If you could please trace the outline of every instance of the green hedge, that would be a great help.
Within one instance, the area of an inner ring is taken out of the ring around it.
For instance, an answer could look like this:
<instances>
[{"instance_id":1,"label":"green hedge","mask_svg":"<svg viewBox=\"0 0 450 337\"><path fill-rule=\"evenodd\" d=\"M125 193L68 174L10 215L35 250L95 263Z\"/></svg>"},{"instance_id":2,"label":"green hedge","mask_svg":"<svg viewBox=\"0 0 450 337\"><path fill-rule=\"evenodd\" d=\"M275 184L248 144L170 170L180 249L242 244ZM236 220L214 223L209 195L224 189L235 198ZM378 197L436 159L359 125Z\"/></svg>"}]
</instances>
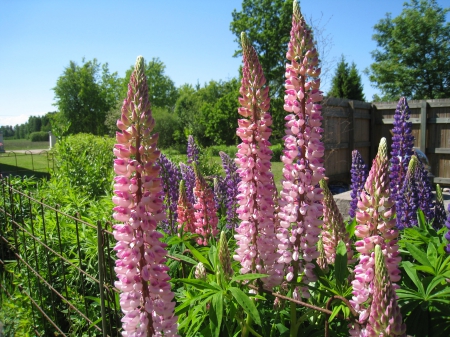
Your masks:
<instances>
[{"instance_id":1,"label":"green hedge","mask_svg":"<svg viewBox=\"0 0 450 337\"><path fill-rule=\"evenodd\" d=\"M44 131L41 131L37 132L32 132L29 136L30 140L33 142L49 141L49 133Z\"/></svg>"}]
</instances>

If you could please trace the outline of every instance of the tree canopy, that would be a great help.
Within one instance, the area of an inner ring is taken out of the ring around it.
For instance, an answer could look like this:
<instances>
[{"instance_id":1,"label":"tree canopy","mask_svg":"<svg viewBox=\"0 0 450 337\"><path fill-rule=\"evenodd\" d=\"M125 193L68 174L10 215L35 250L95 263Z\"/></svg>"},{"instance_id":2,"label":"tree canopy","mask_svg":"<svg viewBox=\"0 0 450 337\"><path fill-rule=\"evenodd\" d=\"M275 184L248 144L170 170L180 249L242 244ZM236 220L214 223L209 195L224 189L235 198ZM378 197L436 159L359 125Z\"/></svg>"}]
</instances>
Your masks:
<instances>
[{"instance_id":1,"label":"tree canopy","mask_svg":"<svg viewBox=\"0 0 450 337\"><path fill-rule=\"evenodd\" d=\"M361 78L356 68L356 64L354 63L349 67L348 63L345 61L345 57L342 55L341 60L338 64L336 69L335 74L332 80L332 86L328 95L329 96L333 97L364 101L365 99L363 91L363 87L361 82Z\"/></svg>"},{"instance_id":2,"label":"tree canopy","mask_svg":"<svg viewBox=\"0 0 450 337\"><path fill-rule=\"evenodd\" d=\"M445 15L450 9L439 7L435 0L412 0L405 4L402 13L393 19L389 12L374 28L376 32L372 37L377 43L377 49L371 53L375 62L370 66L370 70L366 70L375 86L382 91L382 100L397 100L401 95L414 99L429 99L450 97L449 75L450 71L450 23L446 21Z\"/></svg>"},{"instance_id":3,"label":"tree canopy","mask_svg":"<svg viewBox=\"0 0 450 337\"><path fill-rule=\"evenodd\" d=\"M68 127L68 133L77 133L81 132L90 133L97 135L102 135L106 133L106 128L104 124L106 114L116 103L119 91L119 80L117 73L109 74L108 64L101 65L96 59L87 62L83 59L81 66L71 60L69 66L65 68L63 73L58 79L56 85L53 89L55 94L56 105L60 113Z\"/></svg>"}]
</instances>

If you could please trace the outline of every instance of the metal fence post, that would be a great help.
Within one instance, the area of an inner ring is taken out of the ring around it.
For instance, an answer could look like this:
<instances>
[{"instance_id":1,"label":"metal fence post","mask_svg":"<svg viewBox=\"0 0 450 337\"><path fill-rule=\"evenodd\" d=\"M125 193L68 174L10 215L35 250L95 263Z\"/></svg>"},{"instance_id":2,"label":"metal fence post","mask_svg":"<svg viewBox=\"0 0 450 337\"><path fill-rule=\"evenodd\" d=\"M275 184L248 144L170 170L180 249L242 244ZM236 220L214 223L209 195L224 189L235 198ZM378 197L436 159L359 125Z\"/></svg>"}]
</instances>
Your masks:
<instances>
[{"instance_id":1,"label":"metal fence post","mask_svg":"<svg viewBox=\"0 0 450 337\"><path fill-rule=\"evenodd\" d=\"M104 337L107 337L106 322L105 298L104 291L104 272L103 268L104 264L103 247L103 238L102 227L100 221L97 221L97 227L98 245L99 261L98 265L99 275L100 299L101 306L102 328L102 333Z\"/></svg>"}]
</instances>

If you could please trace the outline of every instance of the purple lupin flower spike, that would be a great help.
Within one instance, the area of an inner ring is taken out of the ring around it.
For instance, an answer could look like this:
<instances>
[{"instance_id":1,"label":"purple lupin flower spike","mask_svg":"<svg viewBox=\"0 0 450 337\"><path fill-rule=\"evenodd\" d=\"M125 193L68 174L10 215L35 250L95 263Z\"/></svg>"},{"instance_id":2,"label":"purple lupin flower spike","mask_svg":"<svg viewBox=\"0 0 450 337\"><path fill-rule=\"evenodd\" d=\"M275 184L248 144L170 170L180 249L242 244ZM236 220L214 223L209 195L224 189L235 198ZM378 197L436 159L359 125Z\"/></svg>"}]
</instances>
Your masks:
<instances>
[{"instance_id":1,"label":"purple lupin flower spike","mask_svg":"<svg viewBox=\"0 0 450 337\"><path fill-rule=\"evenodd\" d=\"M445 250L449 255L450 253L450 205L449 203L448 209L449 215L448 213L447 219L445 223L445 225L449 231L445 234L445 238L449 243L445 248Z\"/></svg>"},{"instance_id":2,"label":"purple lupin flower spike","mask_svg":"<svg viewBox=\"0 0 450 337\"><path fill-rule=\"evenodd\" d=\"M123 314L123 336L140 336L144 337L159 336L174 337L179 336L177 332L177 318L174 314L175 301L173 302L174 295L170 288L168 268L165 264L167 251L165 249L166 245L159 240L163 235L156 230L157 223L165 218L163 207L163 191L158 160L160 152L157 148L158 134L152 134L155 123L150 106L144 59L139 56L130 79L127 96L123 103L121 118L116 122L121 132L116 133L117 143L114 147L114 170L117 175L115 179L113 201L115 205L113 218L121 223L113 226L113 233L117 243L114 248L117 254L115 271L119 280L114 283L120 291L120 304Z\"/></svg>"},{"instance_id":3,"label":"purple lupin flower spike","mask_svg":"<svg viewBox=\"0 0 450 337\"><path fill-rule=\"evenodd\" d=\"M428 172L425 167L424 163L420 159L418 156L418 162L415 174L415 181L417 186L418 198L418 205L423 212L427 220L430 221L434 218L434 212L433 205L434 207L432 188L430 180L428 176Z\"/></svg>"},{"instance_id":4,"label":"purple lupin flower spike","mask_svg":"<svg viewBox=\"0 0 450 337\"><path fill-rule=\"evenodd\" d=\"M396 217L397 228L402 229L412 227L418 225L417 214L416 214L419 207L418 186L416 180L417 173L417 168L419 164L417 157L413 155L410 161L407 172L396 203L397 207L397 219Z\"/></svg>"},{"instance_id":5,"label":"purple lupin flower spike","mask_svg":"<svg viewBox=\"0 0 450 337\"><path fill-rule=\"evenodd\" d=\"M438 230L443 227L446 221L446 215L444 201L442 190L439 184L437 184L436 187L436 199L434 212L435 214L433 224L433 228L437 230Z\"/></svg>"},{"instance_id":6,"label":"purple lupin flower spike","mask_svg":"<svg viewBox=\"0 0 450 337\"><path fill-rule=\"evenodd\" d=\"M238 194L238 185L241 180L237 171L238 168L233 159L232 159L225 153L221 151L219 154L221 158L223 168L226 174L223 184L224 189L225 193L225 202L227 221L226 228L236 228L238 224L238 219L237 212L238 205L236 201L236 197Z\"/></svg>"},{"instance_id":7,"label":"purple lupin flower spike","mask_svg":"<svg viewBox=\"0 0 450 337\"><path fill-rule=\"evenodd\" d=\"M188 136L187 151L187 163L190 164L194 162L198 165L199 163L199 152L200 152L198 147L194 140L193 136L191 135Z\"/></svg>"},{"instance_id":8,"label":"purple lupin flower spike","mask_svg":"<svg viewBox=\"0 0 450 337\"><path fill-rule=\"evenodd\" d=\"M412 123L408 121L410 117L410 110L406 98L402 97L399 101L394 116L394 126L392 130L393 135L392 140L391 162L390 177L389 175L390 181L391 196L397 201L399 197L400 190L407 170L410 159L413 154L414 138L412 135Z\"/></svg>"},{"instance_id":9,"label":"purple lupin flower spike","mask_svg":"<svg viewBox=\"0 0 450 337\"><path fill-rule=\"evenodd\" d=\"M182 179L185 183L186 189L186 193L188 201L192 204L196 203L195 202L194 192L193 192L195 185L195 176L194 169L190 166L183 163L180 163L180 168Z\"/></svg>"},{"instance_id":10,"label":"purple lupin flower spike","mask_svg":"<svg viewBox=\"0 0 450 337\"><path fill-rule=\"evenodd\" d=\"M364 162L361 155L358 150L353 150L352 153L351 179L351 198L349 214L352 219L355 217L359 196L364 187L365 182L367 178L368 171L367 166Z\"/></svg>"},{"instance_id":11,"label":"purple lupin flower spike","mask_svg":"<svg viewBox=\"0 0 450 337\"><path fill-rule=\"evenodd\" d=\"M177 227L177 204L179 197L179 186L181 179L181 172L179 168L163 154L161 154L159 161L161 169L161 176L162 180L163 188L165 192L164 204L167 214L167 218L162 221L162 227L166 232L170 231L171 234L174 234Z\"/></svg>"}]
</instances>

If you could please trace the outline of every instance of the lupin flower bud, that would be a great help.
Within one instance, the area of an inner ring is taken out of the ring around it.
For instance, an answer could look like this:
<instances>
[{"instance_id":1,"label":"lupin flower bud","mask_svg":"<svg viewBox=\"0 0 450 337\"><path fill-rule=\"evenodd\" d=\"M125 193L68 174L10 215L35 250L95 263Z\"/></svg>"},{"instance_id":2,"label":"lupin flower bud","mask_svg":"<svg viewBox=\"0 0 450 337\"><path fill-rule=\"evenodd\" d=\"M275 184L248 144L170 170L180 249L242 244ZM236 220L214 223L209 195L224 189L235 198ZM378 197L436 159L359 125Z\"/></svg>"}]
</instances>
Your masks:
<instances>
[{"instance_id":1,"label":"lupin flower bud","mask_svg":"<svg viewBox=\"0 0 450 337\"><path fill-rule=\"evenodd\" d=\"M325 255L327 260L327 264L334 264L336 256L336 249L339 241L343 241L346 245L348 262L352 263L353 251L351 247L351 242L348 234L346 230L342 215L340 213L332 194L329 189L326 181L323 179L319 182L323 192L323 222L321 238Z\"/></svg>"},{"instance_id":2,"label":"lupin flower bud","mask_svg":"<svg viewBox=\"0 0 450 337\"><path fill-rule=\"evenodd\" d=\"M390 195L389 182L389 162L387 156L387 148L386 139L382 137L379 147L377 155L372 164L364 189L361 193L356 214L356 220L358 224L356 227L355 234L360 240L355 243L356 249L360 254L359 261L354 270L355 278L352 282L353 290L353 296L350 302L360 315L360 321L362 322L366 320L368 316L368 306L373 295L373 290L370 285L373 280L375 259L374 254L375 245L380 245L384 254L391 283L400 281L400 275L399 264L401 260L398 250L397 239L398 235L398 231L395 227L395 203Z\"/></svg>"},{"instance_id":3,"label":"lupin flower bud","mask_svg":"<svg viewBox=\"0 0 450 337\"><path fill-rule=\"evenodd\" d=\"M262 280L266 288L270 289L282 282L282 266L276 262L277 258L277 239L275 234L274 217L274 202L272 197L275 189L270 160L272 156L269 140L271 132L272 117L268 111L270 106L269 87L265 85L266 81L256 52L244 33L241 33L241 39L243 54L243 74L239 100L241 105L237 112L245 118L238 120L237 134L242 141L238 146L238 150L236 162L239 167L237 171L240 177L237 199L239 206L237 213L241 221L235 235L238 247L233 258L241 263L241 274L252 273L262 273L270 275Z\"/></svg>"},{"instance_id":4,"label":"lupin flower bud","mask_svg":"<svg viewBox=\"0 0 450 337\"><path fill-rule=\"evenodd\" d=\"M319 89L320 81L317 77L320 73L317 63L318 52L314 47L313 36L300 11L297 1L294 1L291 35L286 56L290 63L286 64L285 98L284 110L289 113L285 118L286 122L285 126L284 149L281 159L284 164L279 216L280 222L277 236L280 240L279 249L280 257L278 262L286 264L286 280L297 282L298 276L302 277L301 281L306 284L315 280L313 260L320 256L316 246L318 241L322 223L320 219L322 215L322 191L318 186L319 181L324 177L323 158L325 149L321 139L323 131L321 127L322 119L320 102L322 98L322 93ZM304 288L300 293L307 294Z\"/></svg>"},{"instance_id":5,"label":"lupin flower bud","mask_svg":"<svg viewBox=\"0 0 450 337\"><path fill-rule=\"evenodd\" d=\"M385 257L380 246L381 245L375 245L375 273L373 283L373 298L370 307L370 311L366 328L366 337L375 337L384 336L397 337L406 336L406 325L403 323L400 309L397 303L395 289L392 285L389 275L385 260Z\"/></svg>"},{"instance_id":6,"label":"lupin flower bud","mask_svg":"<svg viewBox=\"0 0 450 337\"><path fill-rule=\"evenodd\" d=\"M394 116L394 122L392 132L393 135L392 140L391 162L390 181L391 195L396 201L401 197L399 193L403 183L411 156L415 153L413 152L414 140L414 136L412 136L412 124L409 120L410 116L410 110L406 98L402 97L399 101Z\"/></svg>"},{"instance_id":7,"label":"lupin flower bud","mask_svg":"<svg viewBox=\"0 0 450 337\"><path fill-rule=\"evenodd\" d=\"M227 241L225 232L223 231L222 231L220 236L219 247L218 256L220 265L221 265L224 275L227 280L230 280L234 273L231 264L230 254Z\"/></svg>"},{"instance_id":8,"label":"lupin flower bud","mask_svg":"<svg viewBox=\"0 0 450 337\"><path fill-rule=\"evenodd\" d=\"M160 153L156 146L157 135L151 133L154 124L149 102L144 59L138 57L128 88L128 94L123 104L121 120L118 124L122 132L117 132L116 158L113 163L116 175L113 202L118 206L114 208L114 219L124 223L114 225L114 235L117 241L115 248L117 256L115 271L119 280L114 283L120 291L120 305L125 316L122 318L123 326L122 336L177 336L177 319L174 315L174 295L170 289L169 277L167 273L169 268L165 265L166 245L160 242L162 235L156 231L157 223L165 218L163 210L163 199L164 193L159 175L160 171L157 161ZM144 116L145 122L138 116Z\"/></svg>"},{"instance_id":9,"label":"lupin flower bud","mask_svg":"<svg viewBox=\"0 0 450 337\"><path fill-rule=\"evenodd\" d=\"M181 179L179 189L179 197L177 205L177 213L178 231L182 230L185 232L195 233L195 211L193 205L189 201L187 197L186 192L184 180Z\"/></svg>"},{"instance_id":10,"label":"lupin flower bud","mask_svg":"<svg viewBox=\"0 0 450 337\"><path fill-rule=\"evenodd\" d=\"M194 193L196 200L194 205L195 213L195 232L200 235L196 242L200 245L207 245L209 237L216 237L218 233L217 227L218 221L217 214L217 210L215 206L214 195L212 189L207 184L195 163L193 163L196 181L195 182Z\"/></svg>"},{"instance_id":11,"label":"lupin flower bud","mask_svg":"<svg viewBox=\"0 0 450 337\"><path fill-rule=\"evenodd\" d=\"M400 190L399 197L397 200L397 227L400 229L412 227L418 225L417 214L416 214L419 207L418 198L418 187L416 179L417 175L416 171L419 163L417 158L414 154L410 160L403 184Z\"/></svg>"},{"instance_id":12,"label":"lupin flower bud","mask_svg":"<svg viewBox=\"0 0 450 337\"><path fill-rule=\"evenodd\" d=\"M439 184L437 184L436 187L436 196L435 209L434 211L435 215L433 223L433 227L437 230L438 230L444 226L446 219L446 215L444 201L442 190Z\"/></svg>"},{"instance_id":13,"label":"lupin flower bud","mask_svg":"<svg viewBox=\"0 0 450 337\"><path fill-rule=\"evenodd\" d=\"M352 153L351 177L351 198L349 214L352 219L355 217L359 196L364 187L364 184L367 178L367 167L364 162L361 155L358 150L353 150Z\"/></svg>"},{"instance_id":14,"label":"lupin flower bud","mask_svg":"<svg viewBox=\"0 0 450 337\"><path fill-rule=\"evenodd\" d=\"M196 279L206 280L206 270L202 262L199 262L196 266L194 274Z\"/></svg>"}]
</instances>

